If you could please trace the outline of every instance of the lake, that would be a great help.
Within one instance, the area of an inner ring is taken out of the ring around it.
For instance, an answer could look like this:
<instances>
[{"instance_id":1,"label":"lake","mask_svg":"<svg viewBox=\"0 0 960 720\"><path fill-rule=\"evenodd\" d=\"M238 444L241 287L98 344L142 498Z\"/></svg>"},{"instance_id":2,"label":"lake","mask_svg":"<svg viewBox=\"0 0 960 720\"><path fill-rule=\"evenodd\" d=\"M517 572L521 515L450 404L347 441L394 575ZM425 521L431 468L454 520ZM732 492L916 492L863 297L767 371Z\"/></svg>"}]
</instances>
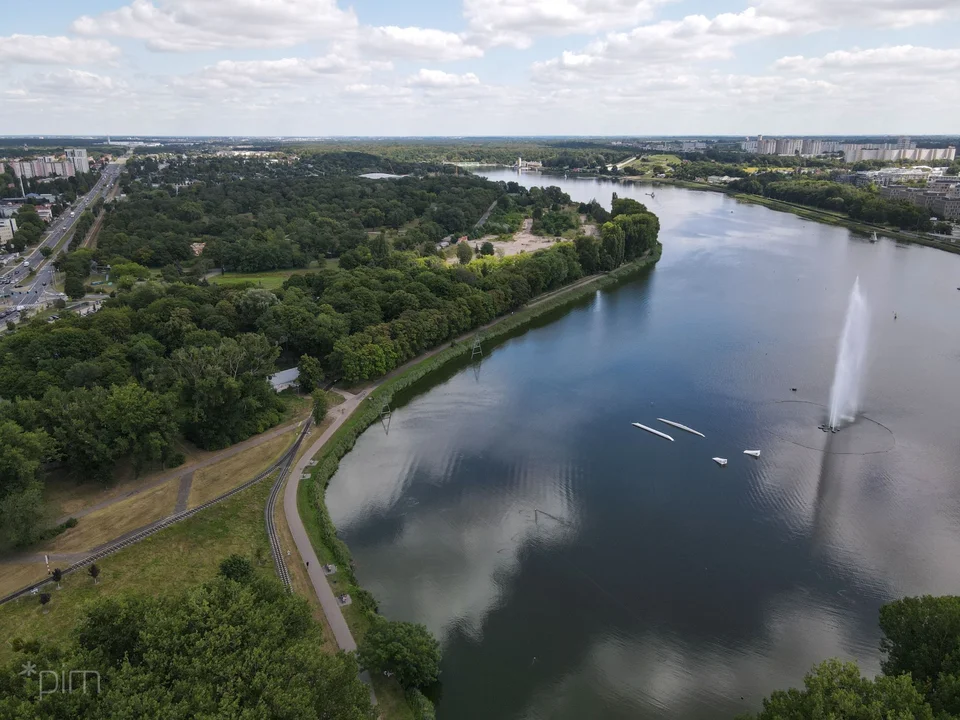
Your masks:
<instances>
[{"instance_id":1,"label":"lake","mask_svg":"<svg viewBox=\"0 0 960 720\"><path fill-rule=\"evenodd\" d=\"M878 608L904 594L954 594L960 584L960 381L960 257L929 248L867 238L709 192L646 186L547 177L497 170L490 178L560 186L576 201L598 200L609 208L612 192L644 202L661 218L662 261L648 273L573 306L554 321L485 351L482 362L451 370L396 404L388 429L376 424L363 434L328 487L328 510L356 559L358 579L376 596L385 617L425 623L444 646L440 719L720 718L759 708L763 695L799 683L810 666L830 656L856 660L867 675L880 672ZM849 291L857 276L872 313L862 420L836 434L821 433ZM707 436L700 438L659 423L658 416L687 424ZM673 443L634 428L636 421L672 434ZM762 451L758 460L742 454L747 448Z\"/></svg>"}]
</instances>

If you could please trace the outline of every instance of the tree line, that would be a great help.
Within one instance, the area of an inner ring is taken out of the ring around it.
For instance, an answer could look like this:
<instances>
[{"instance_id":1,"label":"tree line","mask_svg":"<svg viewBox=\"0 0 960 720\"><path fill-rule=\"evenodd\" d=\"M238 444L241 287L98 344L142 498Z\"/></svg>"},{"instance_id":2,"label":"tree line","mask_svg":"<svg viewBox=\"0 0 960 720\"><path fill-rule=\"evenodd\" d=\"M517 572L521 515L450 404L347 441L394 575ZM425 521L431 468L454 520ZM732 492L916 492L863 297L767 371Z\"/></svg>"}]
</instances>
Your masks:
<instances>
[{"instance_id":1,"label":"tree line","mask_svg":"<svg viewBox=\"0 0 960 720\"><path fill-rule=\"evenodd\" d=\"M800 179L784 179L780 173L762 173L751 177L731 182L728 187L734 191L765 196L770 198L847 214L850 218L876 224L889 224L905 229L927 231L932 228L931 213L929 209L901 200L894 200L881 197L875 187L860 188L847 184L824 180Z\"/></svg>"}]
</instances>

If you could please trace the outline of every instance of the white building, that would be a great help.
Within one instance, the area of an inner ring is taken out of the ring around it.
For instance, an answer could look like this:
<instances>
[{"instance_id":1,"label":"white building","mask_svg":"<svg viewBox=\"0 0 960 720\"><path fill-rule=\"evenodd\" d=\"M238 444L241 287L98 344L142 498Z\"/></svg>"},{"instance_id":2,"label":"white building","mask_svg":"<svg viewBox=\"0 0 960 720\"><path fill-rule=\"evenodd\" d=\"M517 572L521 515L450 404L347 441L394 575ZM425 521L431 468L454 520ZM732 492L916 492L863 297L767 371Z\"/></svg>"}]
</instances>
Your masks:
<instances>
[{"instance_id":1,"label":"white building","mask_svg":"<svg viewBox=\"0 0 960 720\"><path fill-rule=\"evenodd\" d=\"M296 366L277 373L267 378L276 393L289 388L298 386L299 370Z\"/></svg>"},{"instance_id":2,"label":"white building","mask_svg":"<svg viewBox=\"0 0 960 720\"><path fill-rule=\"evenodd\" d=\"M82 148L68 148L64 150L68 162L72 162L76 172L81 173L88 173L90 169L89 161L86 150Z\"/></svg>"},{"instance_id":3,"label":"white building","mask_svg":"<svg viewBox=\"0 0 960 720\"><path fill-rule=\"evenodd\" d=\"M6 243L12 241L14 233L17 231L17 225L15 219L11 218L0 218L0 242Z\"/></svg>"}]
</instances>

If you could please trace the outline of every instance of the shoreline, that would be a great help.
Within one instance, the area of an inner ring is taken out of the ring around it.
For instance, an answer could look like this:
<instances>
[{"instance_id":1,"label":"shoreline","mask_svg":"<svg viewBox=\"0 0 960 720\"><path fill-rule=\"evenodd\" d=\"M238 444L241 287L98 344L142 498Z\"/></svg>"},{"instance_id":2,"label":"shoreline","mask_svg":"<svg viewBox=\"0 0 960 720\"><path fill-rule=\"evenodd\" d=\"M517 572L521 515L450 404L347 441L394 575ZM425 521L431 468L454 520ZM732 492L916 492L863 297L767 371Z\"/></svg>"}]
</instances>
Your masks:
<instances>
[{"instance_id":1,"label":"shoreline","mask_svg":"<svg viewBox=\"0 0 960 720\"><path fill-rule=\"evenodd\" d=\"M869 235L875 232L900 242L916 244L960 255L960 242L954 243L942 241L916 234L856 220L849 217L828 212L821 209L761 196L735 192L724 186L670 178L652 178L631 176L623 177L611 177L598 174L576 174L572 176L552 171L540 171L542 176L561 176L567 179L605 179L612 182L636 184L662 184L687 189L722 193L740 201L764 206L776 211L791 213L809 221L843 227Z\"/></svg>"},{"instance_id":2,"label":"shoreline","mask_svg":"<svg viewBox=\"0 0 960 720\"><path fill-rule=\"evenodd\" d=\"M352 633L362 638L368 624L365 611L376 609L375 599L359 584L353 571L350 550L337 536L337 530L326 507L325 492L343 457L352 450L358 437L380 417L380 409L397 395L457 361L469 360L475 338L480 338L485 354L501 343L529 330L539 318L560 310L597 291L652 268L663 254L660 242L652 253L609 273L590 275L555 291L540 296L510 315L503 316L407 363L357 394L354 402L346 403L337 427L321 443L315 442L316 451L305 453L297 467L307 469L312 460L315 464L303 479L296 471L292 473L285 491L285 512L294 509L319 564L336 564L339 570L335 576L320 579L333 593L350 593L358 610L335 608Z\"/></svg>"}]
</instances>

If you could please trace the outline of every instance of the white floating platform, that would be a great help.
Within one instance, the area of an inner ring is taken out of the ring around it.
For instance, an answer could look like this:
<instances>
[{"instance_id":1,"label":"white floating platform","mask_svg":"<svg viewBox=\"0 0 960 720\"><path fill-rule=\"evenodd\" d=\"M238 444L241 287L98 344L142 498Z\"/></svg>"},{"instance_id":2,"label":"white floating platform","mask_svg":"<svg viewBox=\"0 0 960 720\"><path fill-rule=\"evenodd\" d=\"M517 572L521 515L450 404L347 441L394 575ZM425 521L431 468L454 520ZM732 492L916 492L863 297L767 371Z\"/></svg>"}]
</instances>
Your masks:
<instances>
[{"instance_id":1,"label":"white floating platform","mask_svg":"<svg viewBox=\"0 0 960 720\"><path fill-rule=\"evenodd\" d=\"M687 432L705 438L705 435L689 427L679 423L662 418L657 418L659 421Z\"/></svg>"},{"instance_id":2,"label":"white floating platform","mask_svg":"<svg viewBox=\"0 0 960 720\"><path fill-rule=\"evenodd\" d=\"M727 465L728 461L727 459L718 457L714 457L713 460L715 462L722 467Z\"/></svg>"},{"instance_id":3,"label":"white floating platform","mask_svg":"<svg viewBox=\"0 0 960 720\"><path fill-rule=\"evenodd\" d=\"M652 428L639 423L632 423L633 426L646 431L650 433L666 439L672 442L674 441L674 438L664 433Z\"/></svg>"},{"instance_id":4,"label":"white floating platform","mask_svg":"<svg viewBox=\"0 0 960 720\"><path fill-rule=\"evenodd\" d=\"M756 458L759 458L760 454L760 450L745 450L743 454Z\"/></svg>"}]
</instances>

